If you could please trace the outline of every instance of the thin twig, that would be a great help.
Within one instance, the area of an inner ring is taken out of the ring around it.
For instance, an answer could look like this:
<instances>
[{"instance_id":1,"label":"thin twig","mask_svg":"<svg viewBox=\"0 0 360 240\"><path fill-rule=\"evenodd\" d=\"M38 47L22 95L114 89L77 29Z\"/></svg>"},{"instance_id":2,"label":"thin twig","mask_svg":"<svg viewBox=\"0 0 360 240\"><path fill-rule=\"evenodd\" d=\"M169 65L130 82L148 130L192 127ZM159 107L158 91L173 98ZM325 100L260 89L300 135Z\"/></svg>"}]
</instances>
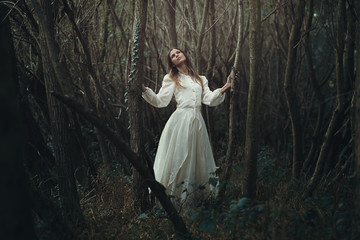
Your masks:
<instances>
[{"instance_id":1,"label":"thin twig","mask_svg":"<svg viewBox=\"0 0 360 240\"><path fill-rule=\"evenodd\" d=\"M278 10L288 4L287 3L286 1L285 3L284 3L280 6L279 2L277 7L276 5L276 8L275 8L266 16L261 20L261 23L265 21L272 15L278 11Z\"/></svg>"}]
</instances>

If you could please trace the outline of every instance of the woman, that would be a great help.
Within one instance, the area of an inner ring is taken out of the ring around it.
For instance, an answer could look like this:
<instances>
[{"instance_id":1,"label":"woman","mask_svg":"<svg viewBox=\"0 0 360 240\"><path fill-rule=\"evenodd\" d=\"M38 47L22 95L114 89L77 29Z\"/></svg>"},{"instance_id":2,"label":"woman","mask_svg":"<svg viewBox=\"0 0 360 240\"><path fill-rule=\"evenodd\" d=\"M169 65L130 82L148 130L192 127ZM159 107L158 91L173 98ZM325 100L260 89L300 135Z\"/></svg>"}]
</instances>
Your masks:
<instances>
[{"instance_id":1,"label":"woman","mask_svg":"<svg viewBox=\"0 0 360 240\"><path fill-rule=\"evenodd\" d=\"M199 76L194 69L190 60L183 51L177 48L172 48L168 55L168 64L170 71L164 77L159 93L155 94L149 87L142 86L143 91L142 95L145 100L152 105L159 108L166 107L174 95L177 104L177 108L167 122L161 135L157 152L154 164L154 171L156 180L165 186L168 194L173 196L180 201L175 202L183 204L186 199L186 205L194 205L200 201L209 194L216 194L216 182L210 181L212 184L209 183L209 179L214 180L216 167L213 156L204 120L201 114L201 103L211 106L216 106L220 104L224 101L225 96L224 92L231 87L231 77L229 76L225 85L221 88L211 91L208 86L208 80L203 76Z\"/></svg>"}]
</instances>

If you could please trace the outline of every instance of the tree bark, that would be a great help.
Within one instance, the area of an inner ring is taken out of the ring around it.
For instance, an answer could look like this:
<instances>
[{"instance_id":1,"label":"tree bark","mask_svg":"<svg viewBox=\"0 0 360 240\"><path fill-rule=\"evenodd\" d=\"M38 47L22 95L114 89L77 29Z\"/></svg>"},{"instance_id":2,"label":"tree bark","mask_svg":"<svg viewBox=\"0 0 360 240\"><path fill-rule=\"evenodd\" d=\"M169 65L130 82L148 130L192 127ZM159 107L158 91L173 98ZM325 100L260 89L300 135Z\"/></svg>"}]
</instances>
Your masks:
<instances>
[{"instance_id":1,"label":"tree bark","mask_svg":"<svg viewBox=\"0 0 360 240\"><path fill-rule=\"evenodd\" d=\"M292 175L296 180L299 176L302 164L302 140L301 123L299 107L296 91L295 85L295 74L297 54L297 50L301 36L301 28L303 20L304 11L305 5L305 1L299 0L295 0L296 8L296 14L294 22L291 31L288 46L288 51L286 69L285 73L284 88L285 95L286 99L291 122L292 134L292 152L293 150L292 159Z\"/></svg>"},{"instance_id":2,"label":"tree bark","mask_svg":"<svg viewBox=\"0 0 360 240\"><path fill-rule=\"evenodd\" d=\"M148 0L137 0L135 4L135 19L133 29L132 56L131 54L131 70L128 81L128 107L130 130L130 137L131 149L138 155L140 160L144 166L148 166L149 169L153 169L151 165L147 165L144 148L143 135L143 107L141 93L141 84L143 83L144 75L144 56L145 34L147 14L147 8ZM133 173L133 186L135 201L135 207L139 209L143 212L150 208L150 202L147 184L144 184L144 181L138 171L134 168Z\"/></svg>"},{"instance_id":3,"label":"tree bark","mask_svg":"<svg viewBox=\"0 0 360 240\"><path fill-rule=\"evenodd\" d=\"M171 47L178 47L177 42L178 42L177 38L176 25L176 10L175 12L176 6L176 0L167 0L167 11L169 23L169 29L170 41Z\"/></svg>"},{"instance_id":4,"label":"tree bark","mask_svg":"<svg viewBox=\"0 0 360 240\"><path fill-rule=\"evenodd\" d=\"M210 7L209 5L210 11L211 26L210 33L210 53L209 60L207 65L206 76L210 79L214 78L213 77L213 70L215 65L216 59L216 22L215 13L216 15L215 6L215 2L214 0L210 0Z\"/></svg>"},{"instance_id":5,"label":"tree bark","mask_svg":"<svg viewBox=\"0 0 360 240\"><path fill-rule=\"evenodd\" d=\"M197 44L196 47L195 52L196 50L195 58L196 56L196 66L197 72L201 72L201 51L204 37L205 33L205 28L207 20L208 12L210 4L210 0L206 0L204 4L205 4L202 15L202 20L199 33L198 34Z\"/></svg>"},{"instance_id":6,"label":"tree bark","mask_svg":"<svg viewBox=\"0 0 360 240\"><path fill-rule=\"evenodd\" d=\"M260 125L259 120L259 115L258 111L259 107L259 99L258 92L260 84L261 76L258 70L261 62L261 44L260 40L261 30L261 9L260 0L254 0L249 2L250 22L250 35L249 39L250 57L250 81L248 97L248 106L246 124L245 154L245 167L243 187L243 196L253 199L256 199L257 160L258 136L259 130L258 126Z\"/></svg>"},{"instance_id":7,"label":"tree bark","mask_svg":"<svg viewBox=\"0 0 360 240\"><path fill-rule=\"evenodd\" d=\"M209 0L210 2L209 10L210 14L211 23L210 36L210 54L206 70L206 75L205 75L209 81L209 86L212 87L210 83L213 82L213 71L215 63L216 57L215 52L216 54L216 38L215 17L215 7L214 0ZM207 107L209 106L204 106L203 111L207 127L209 138L213 152L214 150L214 136L214 131L213 108Z\"/></svg>"},{"instance_id":8,"label":"tree bark","mask_svg":"<svg viewBox=\"0 0 360 240\"><path fill-rule=\"evenodd\" d=\"M347 26L346 28L347 30L346 34L343 65L344 65L344 88L344 92L346 92L350 90L354 83L355 79L354 71L355 63L355 49L356 27L356 22L357 20L355 14L353 10L354 6L354 0L347 0L346 14L347 18L346 22ZM347 101L349 95L345 96L345 101Z\"/></svg>"}]
</instances>

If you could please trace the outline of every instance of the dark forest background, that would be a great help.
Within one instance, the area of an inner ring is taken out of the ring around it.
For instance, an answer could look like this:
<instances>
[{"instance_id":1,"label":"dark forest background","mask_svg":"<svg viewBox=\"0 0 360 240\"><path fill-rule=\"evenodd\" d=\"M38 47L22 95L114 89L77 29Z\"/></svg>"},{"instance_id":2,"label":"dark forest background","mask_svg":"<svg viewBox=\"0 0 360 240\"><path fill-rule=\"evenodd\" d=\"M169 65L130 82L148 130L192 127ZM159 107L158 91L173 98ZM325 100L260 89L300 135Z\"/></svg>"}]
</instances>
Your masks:
<instances>
[{"instance_id":1,"label":"dark forest background","mask_svg":"<svg viewBox=\"0 0 360 240\"><path fill-rule=\"evenodd\" d=\"M360 96L360 53L360 2L355 0L237 0L229 1L123 0L12 0L0 2L0 58L1 136L0 199L1 213L0 226L2 239L309 239L360 239ZM220 178L219 195L192 209L176 210L161 186L153 178L152 165L161 131L175 106L174 101L165 109L153 108L141 99L141 83L158 91L164 75L168 72L166 60L169 49L177 46L184 50L190 57L200 75L208 77L210 89L221 88L230 72L238 74L226 96L225 103L215 108L203 107L202 112L206 123Z\"/></svg>"}]
</instances>

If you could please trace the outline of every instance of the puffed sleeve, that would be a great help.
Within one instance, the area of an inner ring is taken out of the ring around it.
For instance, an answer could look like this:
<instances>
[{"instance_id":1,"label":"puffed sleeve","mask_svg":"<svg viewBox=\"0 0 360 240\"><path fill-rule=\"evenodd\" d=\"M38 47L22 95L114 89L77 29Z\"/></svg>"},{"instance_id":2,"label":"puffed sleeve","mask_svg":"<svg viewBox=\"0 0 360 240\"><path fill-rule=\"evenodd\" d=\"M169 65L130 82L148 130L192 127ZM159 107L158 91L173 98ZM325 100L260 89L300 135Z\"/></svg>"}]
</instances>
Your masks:
<instances>
[{"instance_id":1,"label":"puffed sleeve","mask_svg":"<svg viewBox=\"0 0 360 240\"><path fill-rule=\"evenodd\" d=\"M203 87L204 87L202 95L202 103L206 105L212 106L216 106L220 104L224 101L225 97L225 93L222 94L219 90L221 89L219 88L213 91L210 90L208 85L208 81L205 76L201 76L201 78L203 82Z\"/></svg>"},{"instance_id":2,"label":"puffed sleeve","mask_svg":"<svg viewBox=\"0 0 360 240\"><path fill-rule=\"evenodd\" d=\"M153 90L147 87L146 86L146 91L142 93L142 96L147 102L155 107L160 108L166 107L169 103L174 93L175 89L175 82L171 79L169 75L165 75L162 84L162 86L159 91L156 95Z\"/></svg>"}]
</instances>

